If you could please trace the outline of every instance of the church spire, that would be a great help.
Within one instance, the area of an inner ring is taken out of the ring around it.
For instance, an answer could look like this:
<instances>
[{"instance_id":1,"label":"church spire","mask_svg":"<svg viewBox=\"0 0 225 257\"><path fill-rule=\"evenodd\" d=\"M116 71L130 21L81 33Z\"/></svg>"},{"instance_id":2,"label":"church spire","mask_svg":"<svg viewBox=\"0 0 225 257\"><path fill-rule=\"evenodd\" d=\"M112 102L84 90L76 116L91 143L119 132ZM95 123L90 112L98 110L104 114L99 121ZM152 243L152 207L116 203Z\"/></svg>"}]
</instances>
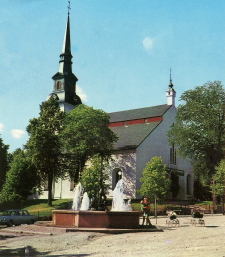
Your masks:
<instances>
[{"instance_id":1,"label":"church spire","mask_svg":"<svg viewBox=\"0 0 225 257\"><path fill-rule=\"evenodd\" d=\"M59 72L64 74L68 74L72 73L72 57L73 57L71 53L71 49L70 32L70 23L69 10L68 12L68 16L65 31L63 43L62 48L62 52L60 55L60 59L59 64L60 62L59 68ZM69 6L68 8L70 8Z\"/></svg>"},{"instance_id":2,"label":"church spire","mask_svg":"<svg viewBox=\"0 0 225 257\"><path fill-rule=\"evenodd\" d=\"M166 92L167 101L167 105L174 105L175 107L175 102L176 92L173 88L173 86L171 72L172 71L170 67L170 82L168 86L168 88Z\"/></svg>"},{"instance_id":3,"label":"church spire","mask_svg":"<svg viewBox=\"0 0 225 257\"><path fill-rule=\"evenodd\" d=\"M72 59L73 57L71 53L70 29L70 2L68 1L69 2L68 9L68 14L65 31L64 37L63 41L62 52L60 55L59 67L59 71L51 78L54 80L54 85L52 94L57 95L59 100L60 106L63 111L69 111L75 108L77 105L82 103L80 98L76 93L76 83L78 80L76 76L72 73Z\"/></svg>"}]
</instances>

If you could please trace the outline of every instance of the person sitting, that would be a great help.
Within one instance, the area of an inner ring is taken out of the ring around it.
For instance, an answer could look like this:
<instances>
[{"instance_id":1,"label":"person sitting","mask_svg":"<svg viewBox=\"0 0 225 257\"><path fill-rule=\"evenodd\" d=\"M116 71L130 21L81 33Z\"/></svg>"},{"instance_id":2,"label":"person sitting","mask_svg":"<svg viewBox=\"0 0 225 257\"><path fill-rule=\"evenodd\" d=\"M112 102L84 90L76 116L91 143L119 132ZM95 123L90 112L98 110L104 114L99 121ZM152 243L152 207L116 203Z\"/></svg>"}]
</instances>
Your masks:
<instances>
[{"instance_id":1,"label":"person sitting","mask_svg":"<svg viewBox=\"0 0 225 257\"><path fill-rule=\"evenodd\" d=\"M195 218L203 218L203 214L200 213L200 209L199 208L195 208L193 211L192 217Z\"/></svg>"},{"instance_id":2,"label":"person sitting","mask_svg":"<svg viewBox=\"0 0 225 257\"><path fill-rule=\"evenodd\" d=\"M176 219L177 215L176 212L175 212L172 210L168 209L166 212L167 215L169 220L172 220Z\"/></svg>"}]
</instances>

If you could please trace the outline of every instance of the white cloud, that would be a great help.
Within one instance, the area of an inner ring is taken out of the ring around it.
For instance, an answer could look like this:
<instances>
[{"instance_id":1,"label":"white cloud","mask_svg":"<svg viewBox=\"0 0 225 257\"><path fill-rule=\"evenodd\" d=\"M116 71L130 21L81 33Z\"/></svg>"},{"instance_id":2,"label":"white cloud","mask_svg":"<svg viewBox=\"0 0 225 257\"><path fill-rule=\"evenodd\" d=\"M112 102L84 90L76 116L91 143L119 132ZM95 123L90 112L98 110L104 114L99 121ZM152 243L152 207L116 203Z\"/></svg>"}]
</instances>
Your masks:
<instances>
[{"instance_id":1,"label":"white cloud","mask_svg":"<svg viewBox=\"0 0 225 257\"><path fill-rule=\"evenodd\" d=\"M149 51L153 49L154 41L154 39L150 37L146 37L142 42L143 45L146 50Z\"/></svg>"},{"instance_id":2,"label":"white cloud","mask_svg":"<svg viewBox=\"0 0 225 257\"><path fill-rule=\"evenodd\" d=\"M23 133L24 134L26 133L22 130L18 129L13 129L11 130L11 134L14 138L18 138L18 139L22 137Z\"/></svg>"},{"instance_id":3,"label":"white cloud","mask_svg":"<svg viewBox=\"0 0 225 257\"><path fill-rule=\"evenodd\" d=\"M85 94L81 88L81 86L80 88L77 84L76 89L77 96L78 94L82 101L88 102L86 101L88 101L87 98L88 98L86 94Z\"/></svg>"},{"instance_id":4,"label":"white cloud","mask_svg":"<svg viewBox=\"0 0 225 257\"><path fill-rule=\"evenodd\" d=\"M4 126L1 122L0 124L0 132L2 132L4 127Z\"/></svg>"}]
</instances>

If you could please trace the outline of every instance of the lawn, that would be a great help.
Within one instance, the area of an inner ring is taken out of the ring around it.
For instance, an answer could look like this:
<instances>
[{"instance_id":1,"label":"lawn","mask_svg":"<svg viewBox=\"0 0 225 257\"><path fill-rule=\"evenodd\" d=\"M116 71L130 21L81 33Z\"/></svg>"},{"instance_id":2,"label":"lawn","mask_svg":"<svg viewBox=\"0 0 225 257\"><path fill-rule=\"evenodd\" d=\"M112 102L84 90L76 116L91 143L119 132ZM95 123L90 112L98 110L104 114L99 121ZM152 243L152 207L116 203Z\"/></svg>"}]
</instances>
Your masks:
<instances>
[{"instance_id":1,"label":"lawn","mask_svg":"<svg viewBox=\"0 0 225 257\"><path fill-rule=\"evenodd\" d=\"M8 204L0 204L0 215L4 210L8 209L12 209L16 208L29 210L30 214L36 215L41 219L51 219L51 216L52 210L57 209L71 209L72 205L72 199L57 199L52 201L52 206L50 207L47 206L47 199L37 199L33 200L28 200L22 204L18 205ZM189 204L204 207L209 210L211 207L212 202L210 201L203 201L201 202L172 202L161 205L157 205L157 210L158 214L163 214L165 209L167 208L176 209L181 209L186 208ZM140 211L141 207L140 202L136 199L131 205L133 211ZM111 201L108 201L108 208L110 211L111 207ZM154 212L154 204L151 204L151 211Z\"/></svg>"},{"instance_id":2,"label":"lawn","mask_svg":"<svg viewBox=\"0 0 225 257\"><path fill-rule=\"evenodd\" d=\"M28 200L22 204L17 205L9 204L0 204L0 212L2 212L7 209L15 209L19 208L20 209L24 209L28 210L30 214L36 215L40 218L41 218L45 217L46 219L50 218L53 209L70 209L72 206L72 199L57 199L52 201L52 206L50 207L47 206L48 199L37 199L33 200Z\"/></svg>"}]
</instances>

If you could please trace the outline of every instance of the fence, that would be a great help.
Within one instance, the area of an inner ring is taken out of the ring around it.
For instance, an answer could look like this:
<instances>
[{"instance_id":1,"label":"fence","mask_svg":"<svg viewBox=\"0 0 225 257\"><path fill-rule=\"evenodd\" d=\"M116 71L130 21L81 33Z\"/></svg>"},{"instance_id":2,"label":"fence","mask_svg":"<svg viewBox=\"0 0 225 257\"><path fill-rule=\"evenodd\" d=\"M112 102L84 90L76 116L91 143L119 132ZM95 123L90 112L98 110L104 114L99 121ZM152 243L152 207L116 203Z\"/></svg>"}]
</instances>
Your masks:
<instances>
[{"instance_id":1,"label":"fence","mask_svg":"<svg viewBox=\"0 0 225 257\"><path fill-rule=\"evenodd\" d=\"M32 215L36 215L38 218L38 220L51 220L52 218L52 211L50 210L46 211L30 211L28 212Z\"/></svg>"}]
</instances>

